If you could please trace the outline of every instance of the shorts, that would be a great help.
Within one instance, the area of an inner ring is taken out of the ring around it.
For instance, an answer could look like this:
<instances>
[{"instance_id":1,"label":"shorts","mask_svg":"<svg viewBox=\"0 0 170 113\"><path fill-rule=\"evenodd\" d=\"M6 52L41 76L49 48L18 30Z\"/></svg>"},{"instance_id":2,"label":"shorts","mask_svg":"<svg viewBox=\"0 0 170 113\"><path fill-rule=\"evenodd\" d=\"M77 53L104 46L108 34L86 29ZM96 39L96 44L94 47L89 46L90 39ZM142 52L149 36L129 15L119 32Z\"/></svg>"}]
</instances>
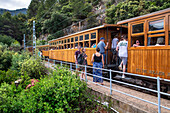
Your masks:
<instances>
[{"instance_id":1,"label":"shorts","mask_svg":"<svg viewBox=\"0 0 170 113\"><path fill-rule=\"evenodd\" d=\"M111 51L113 54L114 55L118 54L117 53L116 48L112 48Z\"/></svg>"},{"instance_id":2,"label":"shorts","mask_svg":"<svg viewBox=\"0 0 170 113\"><path fill-rule=\"evenodd\" d=\"M121 57L119 58L123 61L123 65L126 65L127 63L127 57Z\"/></svg>"}]
</instances>

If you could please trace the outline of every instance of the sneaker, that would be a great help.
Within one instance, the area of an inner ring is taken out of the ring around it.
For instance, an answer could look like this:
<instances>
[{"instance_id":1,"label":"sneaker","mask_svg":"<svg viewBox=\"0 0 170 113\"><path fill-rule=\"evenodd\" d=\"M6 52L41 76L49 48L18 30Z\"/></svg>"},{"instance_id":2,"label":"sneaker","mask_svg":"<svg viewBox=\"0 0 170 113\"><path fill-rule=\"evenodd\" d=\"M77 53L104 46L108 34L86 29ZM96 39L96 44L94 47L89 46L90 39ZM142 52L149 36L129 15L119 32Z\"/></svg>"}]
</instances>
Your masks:
<instances>
[{"instance_id":1,"label":"sneaker","mask_svg":"<svg viewBox=\"0 0 170 113\"><path fill-rule=\"evenodd\" d=\"M122 78L125 78L125 75L122 75Z\"/></svg>"},{"instance_id":2,"label":"sneaker","mask_svg":"<svg viewBox=\"0 0 170 113\"><path fill-rule=\"evenodd\" d=\"M122 70L122 66L120 65L118 66L119 70Z\"/></svg>"}]
</instances>

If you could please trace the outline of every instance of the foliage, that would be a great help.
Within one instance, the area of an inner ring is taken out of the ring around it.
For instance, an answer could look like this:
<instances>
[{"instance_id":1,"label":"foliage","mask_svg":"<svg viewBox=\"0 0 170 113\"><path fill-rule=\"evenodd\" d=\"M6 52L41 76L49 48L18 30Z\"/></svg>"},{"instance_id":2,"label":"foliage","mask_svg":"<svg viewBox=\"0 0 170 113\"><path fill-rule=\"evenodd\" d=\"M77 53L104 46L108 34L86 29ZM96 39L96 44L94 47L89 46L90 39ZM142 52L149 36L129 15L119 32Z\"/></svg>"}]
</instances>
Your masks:
<instances>
[{"instance_id":1,"label":"foliage","mask_svg":"<svg viewBox=\"0 0 170 113\"><path fill-rule=\"evenodd\" d=\"M11 49L15 51L19 51L21 46L19 42L17 41L16 41L12 43L10 47L11 47Z\"/></svg>"},{"instance_id":2,"label":"foliage","mask_svg":"<svg viewBox=\"0 0 170 113\"><path fill-rule=\"evenodd\" d=\"M6 70L6 72L11 65L12 57L13 52L6 50L3 51L3 53L0 49L0 70Z\"/></svg>"},{"instance_id":3,"label":"foliage","mask_svg":"<svg viewBox=\"0 0 170 113\"><path fill-rule=\"evenodd\" d=\"M57 67L57 71L53 71L50 75L45 77L46 78L41 78L40 82L36 83L34 87L32 87L29 89L25 90L21 90L22 88L20 85L16 88L14 84L8 85L10 84L4 83L0 86L0 111L3 112L71 112L80 112L82 111L87 112L97 105L96 103L92 102L91 97L86 91L87 88L85 83L80 81L80 79L75 76L70 73L72 72L66 69L58 69Z\"/></svg>"},{"instance_id":4,"label":"foliage","mask_svg":"<svg viewBox=\"0 0 170 113\"><path fill-rule=\"evenodd\" d=\"M63 14L59 13L60 12L56 12L54 13L53 13L50 19L47 19L44 23L43 28L46 32L51 33L55 33L55 32L60 30L64 28L69 25L70 25L70 21L68 17ZM60 25L61 21L65 20L65 22L61 24Z\"/></svg>"},{"instance_id":5,"label":"foliage","mask_svg":"<svg viewBox=\"0 0 170 113\"><path fill-rule=\"evenodd\" d=\"M44 45L48 43L47 41L43 40L41 40L37 39L36 41L36 45Z\"/></svg>"},{"instance_id":6,"label":"foliage","mask_svg":"<svg viewBox=\"0 0 170 113\"><path fill-rule=\"evenodd\" d=\"M105 19L107 23L112 24L114 23L115 24L119 21L127 19L138 16L146 14L160 10L167 8L169 8L170 6L170 0L166 1L168 0L150 0L152 1L146 0L140 0L142 1L136 0L126 0L125 2L121 2L119 3L115 6L114 4L109 7L106 11L106 15L107 17Z\"/></svg>"},{"instance_id":7,"label":"foliage","mask_svg":"<svg viewBox=\"0 0 170 113\"><path fill-rule=\"evenodd\" d=\"M43 76L46 75L46 71L47 71L45 67L44 63L42 63L41 59L37 56L36 58L32 57L27 60L26 59L23 63L22 61L21 74L27 73L27 74L30 78L34 78L39 79L41 76L42 74Z\"/></svg>"},{"instance_id":8,"label":"foliage","mask_svg":"<svg viewBox=\"0 0 170 113\"><path fill-rule=\"evenodd\" d=\"M20 71L22 67L22 65L26 60L30 59L30 53L27 51L22 51L21 54L20 54L16 52L12 57L12 63L11 61L12 67L11 65L10 69Z\"/></svg>"},{"instance_id":9,"label":"foliage","mask_svg":"<svg viewBox=\"0 0 170 113\"><path fill-rule=\"evenodd\" d=\"M25 34L25 26L26 16L25 14L21 14L21 13L17 15L13 16L11 16L10 12L6 12L4 13L2 14L4 15L0 15L0 34L2 35L6 35L11 37L13 39L18 40L21 44L23 37L24 32ZM5 43L9 43L8 46L11 44L10 40L8 40L10 41ZM2 36L0 38L1 39Z\"/></svg>"},{"instance_id":10,"label":"foliage","mask_svg":"<svg viewBox=\"0 0 170 113\"><path fill-rule=\"evenodd\" d=\"M0 42L4 43L2 44L7 44L8 46L12 45L10 44L13 43L15 40L9 36L4 35L0 35Z\"/></svg>"},{"instance_id":11,"label":"foliage","mask_svg":"<svg viewBox=\"0 0 170 113\"><path fill-rule=\"evenodd\" d=\"M19 75L18 71L9 69L7 72L0 70L0 84L5 82L9 84L11 84L11 82L13 82L18 79L20 75Z\"/></svg>"},{"instance_id":12,"label":"foliage","mask_svg":"<svg viewBox=\"0 0 170 113\"><path fill-rule=\"evenodd\" d=\"M3 51L7 49L8 47L8 45L6 44L2 44L4 43L0 42L0 51Z\"/></svg>"}]
</instances>

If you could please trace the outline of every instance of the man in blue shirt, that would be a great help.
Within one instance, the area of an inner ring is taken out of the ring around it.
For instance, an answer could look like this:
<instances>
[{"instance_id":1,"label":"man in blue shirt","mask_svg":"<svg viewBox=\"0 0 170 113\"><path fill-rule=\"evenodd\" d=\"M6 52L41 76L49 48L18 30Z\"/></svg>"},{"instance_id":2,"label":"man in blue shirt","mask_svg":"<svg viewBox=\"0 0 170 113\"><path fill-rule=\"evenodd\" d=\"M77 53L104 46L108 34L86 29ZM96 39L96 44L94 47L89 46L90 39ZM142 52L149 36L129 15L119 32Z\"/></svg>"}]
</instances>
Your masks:
<instances>
[{"instance_id":1,"label":"man in blue shirt","mask_svg":"<svg viewBox=\"0 0 170 113\"><path fill-rule=\"evenodd\" d=\"M108 47L108 42L107 42L106 46L104 42L105 38L103 36L102 38L101 36L100 41L97 46L99 49L100 47L100 53L103 55L104 59L105 62L105 55L106 57L105 53L105 49L109 48Z\"/></svg>"}]
</instances>

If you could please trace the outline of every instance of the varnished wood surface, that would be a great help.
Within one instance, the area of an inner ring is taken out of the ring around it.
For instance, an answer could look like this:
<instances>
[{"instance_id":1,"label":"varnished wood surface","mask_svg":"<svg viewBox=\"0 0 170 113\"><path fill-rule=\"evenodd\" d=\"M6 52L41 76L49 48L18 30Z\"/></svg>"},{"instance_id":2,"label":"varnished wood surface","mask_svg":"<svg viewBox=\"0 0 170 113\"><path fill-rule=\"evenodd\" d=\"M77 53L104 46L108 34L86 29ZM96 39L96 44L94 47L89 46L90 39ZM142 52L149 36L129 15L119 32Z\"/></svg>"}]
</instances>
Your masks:
<instances>
[{"instance_id":1,"label":"varnished wood surface","mask_svg":"<svg viewBox=\"0 0 170 113\"><path fill-rule=\"evenodd\" d=\"M48 57L49 55L49 51L44 51L43 49L42 54L42 55Z\"/></svg>"},{"instance_id":2,"label":"varnished wood surface","mask_svg":"<svg viewBox=\"0 0 170 113\"><path fill-rule=\"evenodd\" d=\"M64 49L62 50L49 50L49 58L52 59L63 61L71 62L75 62L75 57L74 59L75 52L79 49ZM87 60L88 65L92 65L91 60L92 56L95 52L96 49L94 48L86 48ZM46 52L43 52L43 56L44 54Z\"/></svg>"},{"instance_id":3,"label":"varnished wood surface","mask_svg":"<svg viewBox=\"0 0 170 113\"><path fill-rule=\"evenodd\" d=\"M158 76L162 78L170 79L170 75L167 74L170 74L170 59L169 61L170 55L170 50L166 49L155 49L157 50L149 49L135 49L133 50L128 51L128 72L133 73L145 75L150 76L156 77ZM164 76L163 74L164 72Z\"/></svg>"}]
</instances>

